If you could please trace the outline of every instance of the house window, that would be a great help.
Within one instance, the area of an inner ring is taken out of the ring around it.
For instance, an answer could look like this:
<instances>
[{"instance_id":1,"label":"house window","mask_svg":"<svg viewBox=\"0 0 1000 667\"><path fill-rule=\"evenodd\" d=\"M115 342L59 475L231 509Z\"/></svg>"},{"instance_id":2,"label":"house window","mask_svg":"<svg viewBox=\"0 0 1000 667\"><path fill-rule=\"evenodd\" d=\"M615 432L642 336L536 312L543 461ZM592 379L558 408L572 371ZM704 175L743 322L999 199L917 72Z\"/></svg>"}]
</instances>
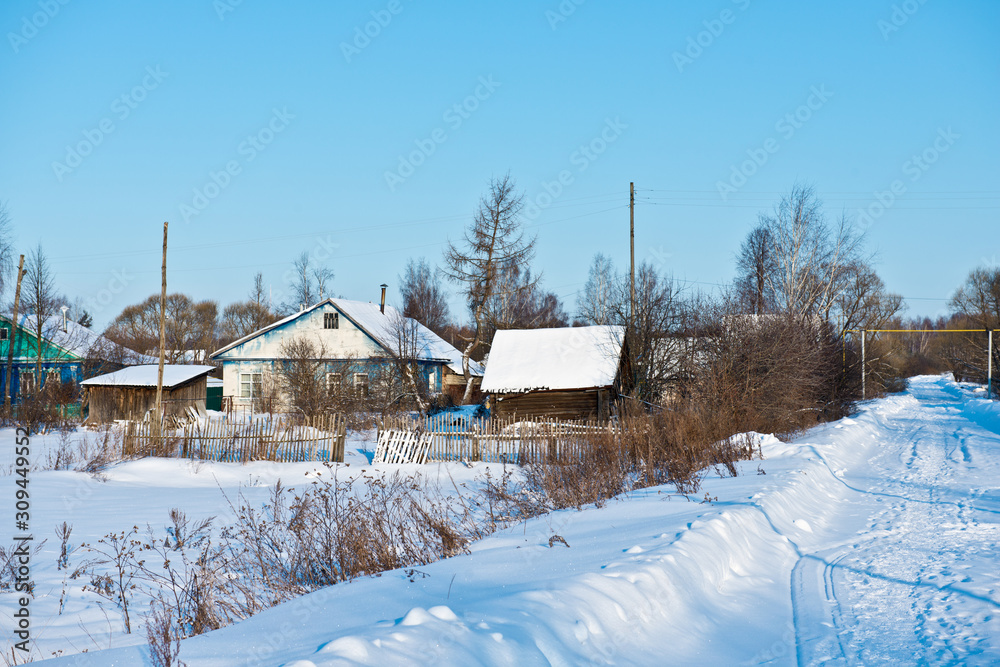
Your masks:
<instances>
[{"instance_id":1,"label":"house window","mask_svg":"<svg viewBox=\"0 0 1000 667\"><path fill-rule=\"evenodd\" d=\"M339 329L339 313L324 313L324 329Z\"/></svg>"},{"instance_id":2,"label":"house window","mask_svg":"<svg viewBox=\"0 0 1000 667\"><path fill-rule=\"evenodd\" d=\"M33 372L21 372L19 376L19 387L21 395L30 395L34 393L35 389L35 376Z\"/></svg>"},{"instance_id":3,"label":"house window","mask_svg":"<svg viewBox=\"0 0 1000 667\"><path fill-rule=\"evenodd\" d=\"M437 369L431 368L428 375L428 388L430 392L434 392L438 391L437 380Z\"/></svg>"},{"instance_id":4,"label":"house window","mask_svg":"<svg viewBox=\"0 0 1000 667\"><path fill-rule=\"evenodd\" d=\"M356 396L365 397L369 396L369 378L367 373L354 373L354 389Z\"/></svg>"},{"instance_id":5,"label":"house window","mask_svg":"<svg viewBox=\"0 0 1000 667\"><path fill-rule=\"evenodd\" d=\"M48 387L51 383L56 384L60 383L60 374L59 370L55 369L49 369L46 373L45 377L44 386Z\"/></svg>"},{"instance_id":6,"label":"house window","mask_svg":"<svg viewBox=\"0 0 1000 667\"><path fill-rule=\"evenodd\" d=\"M4 341L9 340L9 329L5 327L0 327L0 341Z\"/></svg>"},{"instance_id":7,"label":"house window","mask_svg":"<svg viewBox=\"0 0 1000 667\"><path fill-rule=\"evenodd\" d=\"M328 395L333 395L339 393L341 385L342 377L340 373L326 373L326 386Z\"/></svg>"},{"instance_id":8,"label":"house window","mask_svg":"<svg viewBox=\"0 0 1000 667\"><path fill-rule=\"evenodd\" d=\"M262 393L262 373L240 373L240 398L245 399L251 399L260 397Z\"/></svg>"}]
</instances>

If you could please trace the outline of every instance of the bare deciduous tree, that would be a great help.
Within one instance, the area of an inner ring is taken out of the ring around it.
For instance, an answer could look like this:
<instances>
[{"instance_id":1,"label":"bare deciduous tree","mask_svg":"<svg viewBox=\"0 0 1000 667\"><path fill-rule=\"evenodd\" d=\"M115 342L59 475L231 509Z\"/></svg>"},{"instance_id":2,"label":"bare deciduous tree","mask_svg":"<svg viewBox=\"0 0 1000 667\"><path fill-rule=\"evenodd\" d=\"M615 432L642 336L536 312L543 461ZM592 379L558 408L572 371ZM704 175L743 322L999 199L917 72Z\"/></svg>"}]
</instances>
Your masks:
<instances>
[{"instance_id":1,"label":"bare deciduous tree","mask_svg":"<svg viewBox=\"0 0 1000 667\"><path fill-rule=\"evenodd\" d=\"M886 290L884 282L870 265L858 262L845 267L837 299L836 308L839 314L842 330L864 329L881 329L903 310L903 298Z\"/></svg>"},{"instance_id":2,"label":"bare deciduous tree","mask_svg":"<svg viewBox=\"0 0 1000 667\"><path fill-rule=\"evenodd\" d=\"M309 418L313 418L330 407L331 392L327 388L326 378L328 353L323 345L304 337L297 337L284 342L280 347L279 351L281 358L275 369L277 383L283 396L293 410Z\"/></svg>"},{"instance_id":3,"label":"bare deciduous tree","mask_svg":"<svg viewBox=\"0 0 1000 667\"><path fill-rule=\"evenodd\" d=\"M58 297L55 291L53 273L40 243L29 253L22 291L22 297L25 313L33 315L33 327L36 339L36 388L41 387L42 381L42 359L44 348L43 341L50 337L52 324L49 320L57 311Z\"/></svg>"},{"instance_id":4,"label":"bare deciduous tree","mask_svg":"<svg viewBox=\"0 0 1000 667\"><path fill-rule=\"evenodd\" d=\"M982 267L974 270L970 273L963 285L958 288L950 300L949 305L954 312L965 314L975 322L977 326L987 329L995 329L1000 328L1000 268L990 268Z\"/></svg>"},{"instance_id":5,"label":"bare deciduous tree","mask_svg":"<svg viewBox=\"0 0 1000 667\"><path fill-rule=\"evenodd\" d=\"M768 225L760 224L751 231L745 239L737 256L737 275L736 286L738 293L747 304L749 313L760 314L775 311L775 296L772 282L778 268L774 253L774 246Z\"/></svg>"},{"instance_id":6,"label":"bare deciduous tree","mask_svg":"<svg viewBox=\"0 0 1000 667\"><path fill-rule=\"evenodd\" d=\"M487 304L496 291L503 267L528 264L534 255L535 238L525 237L521 215L524 204L523 194L517 192L514 180L508 175L491 180L487 194L482 197L472 223L460 244L449 242L445 251L446 275L461 286L472 312L474 331L473 335L464 340L463 359L463 373L466 379L466 387L463 402L468 402L472 394L473 386L469 365L472 356L486 341L485 337L488 327ZM527 289L530 285L522 285L520 289Z\"/></svg>"},{"instance_id":7,"label":"bare deciduous tree","mask_svg":"<svg viewBox=\"0 0 1000 667\"><path fill-rule=\"evenodd\" d=\"M759 258L771 271L766 290L772 294L777 309L803 320L816 317L829 321L848 268L855 263L867 263L868 259L861 256L862 237L845 216L834 225L829 224L821 209L821 204L811 187L796 185L779 203L772 214L760 216L758 229L766 230L766 237L758 238L762 242L770 242L770 257Z\"/></svg>"},{"instance_id":8,"label":"bare deciduous tree","mask_svg":"<svg viewBox=\"0 0 1000 667\"><path fill-rule=\"evenodd\" d=\"M286 315L296 312L303 306L308 307L330 296L329 287L334 277L334 272L327 267L318 265L313 259L308 252L302 252L300 256L294 261L292 269L285 274L286 281L291 284L290 300L282 304L281 308Z\"/></svg>"},{"instance_id":9,"label":"bare deciduous tree","mask_svg":"<svg viewBox=\"0 0 1000 667\"><path fill-rule=\"evenodd\" d=\"M186 295L180 294L167 295L166 308L166 363L183 363L215 348L217 341L217 304L213 301L196 302ZM159 343L159 295L153 295L140 303L126 307L111 323L105 332L107 338L120 345L141 353L152 354L158 353Z\"/></svg>"},{"instance_id":10,"label":"bare deciduous tree","mask_svg":"<svg viewBox=\"0 0 1000 667\"><path fill-rule=\"evenodd\" d=\"M992 330L1000 329L1000 268L979 267L971 272L964 283L956 291L948 304L956 314L965 319L967 323L964 328L980 328ZM980 350L984 348L983 341L989 334L966 334L962 343L949 341L952 347L949 352L958 368L964 369L965 373L985 377L987 364ZM1000 367L1000 337L994 332L993 361L994 374ZM994 387L1000 392L1000 383L995 382Z\"/></svg>"},{"instance_id":11,"label":"bare deciduous tree","mask_svg":"<svg viewBox=\"0 0 1000 667\"><path fill-rule=\"evenodd\" d=\"M413 318L436 333L444 332L449 324L449 309L446 297L437 273L429 264L425 258L414 261L409 259L404 274L399 279L401 293L403 301L403 315Z\"/></svg>"},{"instance_id":12,"label":"bare deciduous tree","mask_svg":"<svg viewBox=\"0 0 1000 667\"><path fill-rule=\"evenodd\" d=\"M254 285L246 301L229 304L223 311L220 327L220 342L225 344L244 337L276 321L279 317L272 311L263 280L263 275L258 272L254 278Z\"/></svg>"},{"instance_id":13,"label":"bare deciduous tree","mask_svg":"<svg viewBox=\"0 0 1000 667\"><path fill-rule=\"evenodd\" d=\"M420 364L421 357L425 359L428 341L418 322L397 312L393 316L389 327L393 340L389 342L389 352L398 377L400 386L406 388L411 393L421 412L426 411L428 406L428 390Z\"/></svg>"},{"instance_id":14,"label":"bare deciduous tree","mask_svg":"<svg viewBox=\"0 0 1000 667\"><path fill-rule=\"evenodd\" d=\"M617 276L612 260L598 252L594 257L587 281L577 301L578 318L585 324L596 325L603 325L612 324L616 307Z\"/></svg>"},{"instance_id":15,"label":"bare deciduous tree","mask_svg":"<svg viewBox=\"0 0 1000 667\"><path fill-rule=\"evenodd\" d=\"M557 295L542 289L539 279L534 277L530 268L524 268L516 263L501 267L494 292L487 300L484 310L486 318L487 329L483 344L487 346L495 331L505 329L527 329L561 327L568 325L569 320Z\"/></svg>"}]
</instances>

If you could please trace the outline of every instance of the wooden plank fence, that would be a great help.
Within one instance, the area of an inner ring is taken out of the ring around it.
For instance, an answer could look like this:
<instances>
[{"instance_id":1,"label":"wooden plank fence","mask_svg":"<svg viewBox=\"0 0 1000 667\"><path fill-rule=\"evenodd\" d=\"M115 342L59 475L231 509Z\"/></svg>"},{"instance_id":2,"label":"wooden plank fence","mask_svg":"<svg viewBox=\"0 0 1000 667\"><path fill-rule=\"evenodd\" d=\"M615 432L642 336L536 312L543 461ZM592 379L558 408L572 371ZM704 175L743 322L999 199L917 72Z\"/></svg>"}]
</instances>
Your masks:
<instances>
[{"instance_id":1,"label":"wooden plank fence","mask_svg":"<svg viewBox=\"0 0 1000 667\"><path fill-rule=\"evenodd\" d=\"M211 421L190 423L174 430L164 426L158 435L154 423L126 421L122 455L126 457L146 455L187 458L213 461L246 463L250 461L302 462L309 461L344 462L346 423L342 415L324 415L307 425L292 424L278 419L261 419L244 422Z\"/></svg>"},{"instance_id":2,"label":"wooden plank fence","mask_svg":"<svg viewBox=\"0 0 1000 667\"><path fill-rule=\"evenodd\" d=\"M527 422L511 419L473 420L466 422L446 413L427 418L389 417L380 422L378 444L373 462L429 462L463 461L505 462L522 464L529 461L566 462L579 460L586 454L588 437L604 432L613 433L617 427L610 423L563 421L548 419L533 419ZM405 452L413 452L414 442L420 440L422 461L410 458L400 460ZM386 456L395 456L396 460L389 460Z\"/></svg>"}]
</instances>

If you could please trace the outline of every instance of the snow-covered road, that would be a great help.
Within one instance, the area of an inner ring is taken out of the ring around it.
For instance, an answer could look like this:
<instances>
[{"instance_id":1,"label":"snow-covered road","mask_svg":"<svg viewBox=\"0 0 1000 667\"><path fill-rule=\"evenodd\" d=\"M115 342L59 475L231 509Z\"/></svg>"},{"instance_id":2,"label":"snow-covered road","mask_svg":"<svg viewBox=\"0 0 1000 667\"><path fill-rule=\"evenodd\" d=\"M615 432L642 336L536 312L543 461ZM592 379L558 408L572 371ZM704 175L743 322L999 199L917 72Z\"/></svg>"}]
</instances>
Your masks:
<instances>
[{"instance_id":1,"label":"snow-covered road","mask_svg":"<svg viewBox=\"0 0 1000 667\"><path fill-rule=\"evenodd\" d=\"M877 427L866 457L844 470L834 470L847 490L838 509L843 519L852 514L862 523L856 534L844 529L849 522L830 532L827 543L809 548L795 567L793 586L799 664L1000 664L1000 423L1000 416L973 402L956 385L936 378L914 379L909 394L876 403L869 412Z\"/></svg>"},{"instance_id":2,"label":"snow-covered road","mask_svg":"<svg viewBox=\"0 0 1000 667\"><path fill-rule=\"evenodd\" d=\"M791 444L764 438L764 461L743 462L739 478L709 475L702 484L710 502L680 497L668 487L639 490L601 508L558 512L494 535L474 545L471 553L408 571L396 571L319 591L227 628L183 641L181 656L189 665L503 665L647 664L651 665L1000 664L1000 406L942 377L914 378L907 393L867 403L856 417L815 428ZM134 665L147 658L139 636L118 636L113 650L62 659L68 665ZM110 497L144 483L133 473L139 463L127 464L103 487ZM163 479L149 480L150 496L162 495ZM559 534L569 546L549 540Z\"/></svg>"}]
</instances>

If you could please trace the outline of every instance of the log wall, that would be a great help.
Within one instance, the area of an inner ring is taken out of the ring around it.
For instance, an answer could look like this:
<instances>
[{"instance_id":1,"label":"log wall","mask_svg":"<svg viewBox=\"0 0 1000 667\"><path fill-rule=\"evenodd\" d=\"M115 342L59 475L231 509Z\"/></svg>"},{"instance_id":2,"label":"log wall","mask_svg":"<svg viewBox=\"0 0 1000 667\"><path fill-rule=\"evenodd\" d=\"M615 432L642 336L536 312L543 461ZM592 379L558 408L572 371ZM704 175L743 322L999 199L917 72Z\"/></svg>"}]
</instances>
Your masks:
<instances>
[{"instance_id":1,"label":"log wall","mask_svg":"<svg viewBox=\"0 0 1000 667\"><path fill-rule=\"evenodd\" d=\"M142 420L148 411L155 408L156 387L92 386L89 389L89 423L107 423L117 420ZM163 395L164 416L184 416L188 407L192 407L204 409L207 390L207 378L202 376L169 390L164 388Z\"/></svg>"}]
</instances>

